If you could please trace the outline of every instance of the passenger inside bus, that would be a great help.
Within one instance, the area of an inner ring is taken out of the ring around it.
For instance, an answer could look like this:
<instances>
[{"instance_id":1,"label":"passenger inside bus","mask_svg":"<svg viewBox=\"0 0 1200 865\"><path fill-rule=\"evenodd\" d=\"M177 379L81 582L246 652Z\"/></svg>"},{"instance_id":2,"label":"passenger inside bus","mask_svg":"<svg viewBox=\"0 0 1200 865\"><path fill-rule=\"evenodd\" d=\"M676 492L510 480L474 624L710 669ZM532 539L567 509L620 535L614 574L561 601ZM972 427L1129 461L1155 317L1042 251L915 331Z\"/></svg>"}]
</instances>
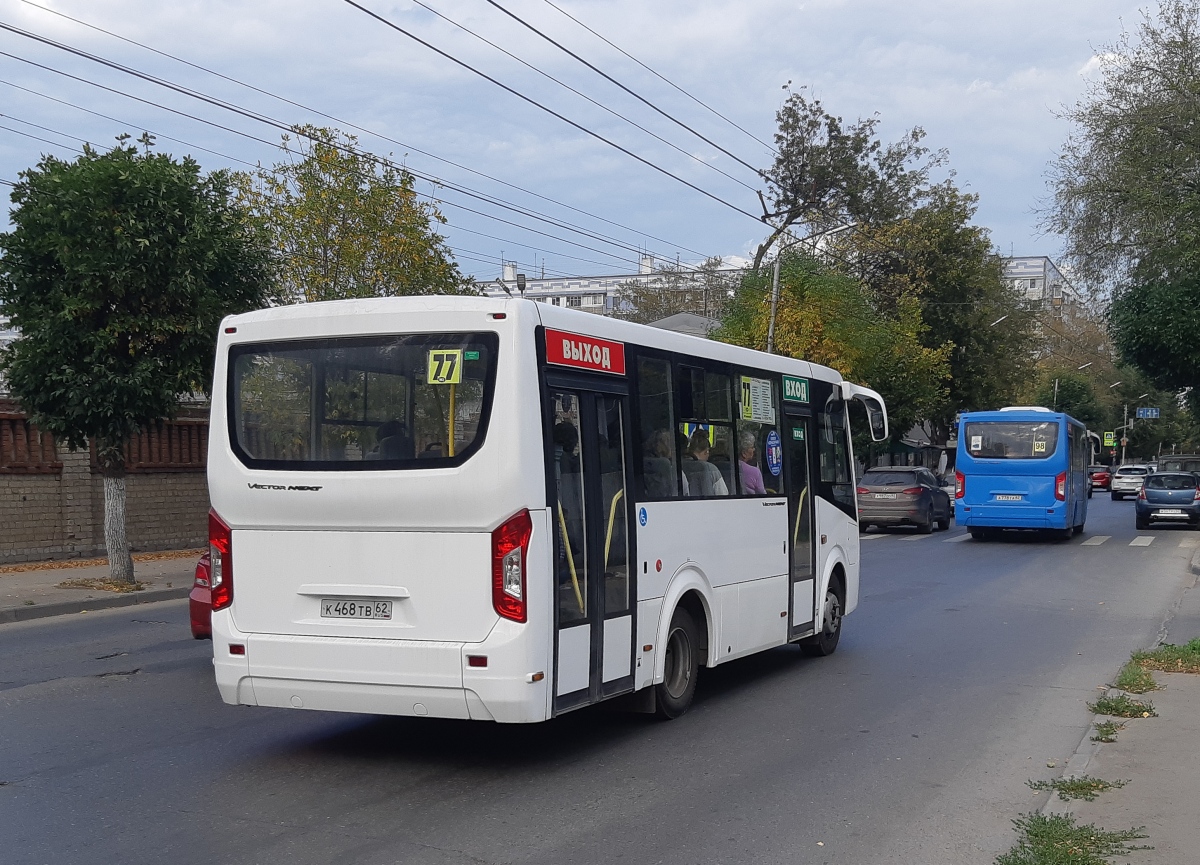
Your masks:
<instances>
[{"instance_id":1,"label":"passenger inside bus","mask_svg":"<svg viewBox=\"0 0 1200 865\"><path fill-rule=\"evenodd\" d=\"M654 497L673 497L678 495L674 479L673 453L670 430L660 429L652 432L644 442L643 451L643 464L644 484L647 495Z\"/></svg>"},{"instance_id":2,"label":"passenger inside bus","mask_svg":"<svg viewBox=\"0 0 1200 865\"><path fill-rule=\"evenodd\" d=\"M684 476L688 482L690 496L729 496L728 486L720 470L709 462L711 447L707 429L700 428L693 433L688 443L687 454L683 464Z\"/></svg>"},{"instance_id":3,"label":"passenger inside bus","mask_svg":"<svg viewBox=\"0 0 1200 865\"><path fill-rule=\"evenodd\" d=\"M756 454L756 438L754 433L750 431L742 431L739 440L739 469L743 492L750 494L766 495L766 490L761 470L753 464Z\"/></svg>"},{"instance_id":4,"label":"passenger inside bus","mask_svg":"<svg viewBox=\"0 0 1200 865\"><path fill-rule=\"evenodd\" d=\"M406 426L399 419L393 419L385 422L378 427L376 434L376 447L366 455L365 459L374 460L411 459L414 455L414 445L412 437L408 435Z\"/></svg>"}]
</instances>

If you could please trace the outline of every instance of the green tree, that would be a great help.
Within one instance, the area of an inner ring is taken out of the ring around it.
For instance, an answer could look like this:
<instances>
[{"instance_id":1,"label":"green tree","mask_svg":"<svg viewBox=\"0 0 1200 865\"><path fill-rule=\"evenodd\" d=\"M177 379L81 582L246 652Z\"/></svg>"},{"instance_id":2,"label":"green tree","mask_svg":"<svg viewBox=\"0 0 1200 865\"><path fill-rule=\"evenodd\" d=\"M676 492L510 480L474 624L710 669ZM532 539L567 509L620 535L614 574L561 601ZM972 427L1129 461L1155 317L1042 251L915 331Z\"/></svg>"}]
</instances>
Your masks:
<instances>
[{"instance_id":1,"label":"green tree","mask_svg":"<svg viewBox=\"0 0 1200 865\"><path fill-rule=\"evenodd\" d=\"M1193 273L1182 273L1134 283L1117 290L1110 311L1110 329L1115 343L1124 358L1144 372L1155 386L1178 392L1188 388L1188 398L1194 414L1200 419L1200 393L1193 389L1200 381L1200 348L1195 334L1200 333L1200 278Z\"/></svg>"},{"instance_id":2,"label":"green tree","mask_svg":"<svg viewBox=\"0 0 1200 865\"><path fill-rule=\"evenodd\" d=\"M855 279L835 271L817 258L789 252L781 261L780 292L775 333L775 352L832 367L848 379L876 388L887 401L892 435L897 439L944 400L950 347L929 348L922 344L923 325L917 304L909 298L899 300L893 315L884 315L873 306L865 290ZM770 313L771 277L748 272L735 293L716 339L765 351Z\"/></svg>"},{"instance_id":3,"label":"green tree","mask_svg":"<svg viewBox=\"0 0 1200 865\"><path fill-rule=\"evenodd\" d=\"M920 343L930 349L952 346L948 359L950 377L942 400L920 419L929 421L933 442L946 442L958 412L996 408L1013 402L1033 376L1037 336L1035 315L1003 278L1003 263L992 247L988 230L972 223L978 204L977 197L959 191L948 181L928 190L925 202L889 221L861 227L858 231L843 233L829 244L842 263L842 269L860 279L877 307L890 314L906 299L916 303L923 326L919 333Z\"/></svg>"},{"instance_id":4,"label":"green tree","mask_svg":"<svg viewBox=\"0 0 1200 865\"><path fill-rule=\"evenodd\" d=\"M1099 431L1110 421L1110 413L1097 397L1096 391L1089 377L1074 369L1050 369L1043 372L1034 400L1034 404L1065 412L1084 423L1090 430Z\"/></svg>"},{"instance_id":5,"label":"green tree","mask_svg":"<svg viewBox=\"0 0 1200 865\"><path fill-rule=\"evenodd\" d=\"M654 274L624 284L617 291L614 300L614 313L616 317L641 323L650 323L680 312L687 312L716 320L722 318L740 278L740 272L724 268L721 257L711 257L694 269L684 268L671 264L660 267Z\"/></svg>"},{"instance_id":6,"label":"green tree","mask_svg":"<svg viewBox=\"0 0 1200 865\"><path fill-rule=\"evenodd\" d=\"M436 226L446 221L433 204L421 201L415 189L413 175L392 162L358 150L356 137L328 128L296 126L294 141L285 135L283 145L290 158L268 169L259 169L253 177L242 175L240 198L269 236L278 258L278 277L281 293L292 302L425 294L477 294L473 281L461 274Z\"/></svg>"},{"instance_id":7,"label":"green tree","mask_svg":"<svg viewBox=\"0 0 1200 865\"><path fill-rule=\"evenodd\" d=\"M269 281L269 254L243 212L230 201L229 175L220 171L203 176L196 161L150 152L151 139L143 135L141 153L123 136L112 150L102 153L89 149L71 163L46 155L35 168L24 171L12 192L11 231L0 236L0 303L22 335L0 355L0 374L34 422L73 448L85 448L94 439L104 482L106 546L113 580L133 581L133 570L125 528L124 442L151 422L174 415L182 395L209 390L218 322L226 315L263 306Z\"/></svg>"},{"instance_id":8,"label":"green tree","mask_svg":"<svg viewBox=\"0 0 1200 865\"><path fill-rule=\"evenodd\" d=\"M752 269L757 271L777 238L799 226L806 234L822 233L854 224L859 225L886 222L908 213L928 191L931 170L945 160L944 152L932 153L921 143L926 134L918 127L907 132L897 141L886 145L877 138L878 116L849 122L828 112L820 101L801 91L791 93L777 113L776 157L771 168L764 172L772 211L765 218L774 230L756 251Z\"/></svg>"}]
</instances>

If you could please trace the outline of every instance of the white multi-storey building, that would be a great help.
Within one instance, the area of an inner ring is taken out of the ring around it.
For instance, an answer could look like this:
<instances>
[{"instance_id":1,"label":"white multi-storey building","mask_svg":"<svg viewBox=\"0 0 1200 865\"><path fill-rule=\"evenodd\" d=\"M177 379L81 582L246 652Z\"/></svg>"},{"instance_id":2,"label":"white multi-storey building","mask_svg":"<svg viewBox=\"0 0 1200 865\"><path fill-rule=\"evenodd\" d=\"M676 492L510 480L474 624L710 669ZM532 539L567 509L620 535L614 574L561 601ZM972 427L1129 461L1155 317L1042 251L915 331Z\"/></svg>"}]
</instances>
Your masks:
<instances>
[{"instance_id":1,"label":"white multi-storey building","mask_svg":"<svg viewBox=\"0 0 1200 865\"><path fill-rule=\"evenodd\" d=\"M1065 274L1047 256L1025 256L1004 258L1004 277L1025 300L1038 302L1049 308L1076 307L1081 301L1079 293L1071 284Z\"/></svg>"},{"instance_id":2,"label":"white multi-storey building","mask_svg":"<svg viewBox=\"0 0 1200 865\"><path fill-rule=\"evenodd\" d=\"M650 282L656 278L653 256L642 256L638 272L615 275L529 278L518 274L518 265L504 262L502 277L481 286L487 296L505 296L506 292L540 302L606 315L613 314L619 288L633 281Z\"/></svg>"}]
</instances>

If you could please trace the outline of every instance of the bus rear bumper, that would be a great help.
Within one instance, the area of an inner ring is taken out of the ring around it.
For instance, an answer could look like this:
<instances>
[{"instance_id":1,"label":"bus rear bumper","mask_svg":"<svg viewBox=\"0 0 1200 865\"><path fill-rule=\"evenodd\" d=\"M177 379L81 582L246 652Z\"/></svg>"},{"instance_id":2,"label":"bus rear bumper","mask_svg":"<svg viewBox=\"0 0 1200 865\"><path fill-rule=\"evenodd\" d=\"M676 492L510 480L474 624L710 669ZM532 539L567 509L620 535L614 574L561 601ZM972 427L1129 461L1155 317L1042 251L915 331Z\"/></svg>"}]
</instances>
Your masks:
<instances>
[{"instance_id":1,"label":"bus rear bumper","mask_svg":"<svg viewBox=\"0 0 1200 865\"><path fill-rule=\"evenodd\" d=\"M227 611L213 615L214 671L223 701L230 704L403 716L527 723L549 718L548 677L525 664L525 635L520 624L501 622L482 643L466 643L255 634L238 633ZM486 658L486 667L471 666L470 658ZM234 654L233 646L243 646L245 654Z\"/></svg>"},{"instance_id":2,"label":"bus rear bumper","mask_svg":"<svg viewBox=\"0 0 1200 865\"><path fill-rule=\"evenodd\" d=\"M1008 507L1001 505L964 505L957 502L955 510L955 520L958 525L967 528L1017 528L1040 529L1066 529L1068 520L1068 513L1064 504L1060 503L1051 508L1021 507Z\"/></svg>"}]
</instances>

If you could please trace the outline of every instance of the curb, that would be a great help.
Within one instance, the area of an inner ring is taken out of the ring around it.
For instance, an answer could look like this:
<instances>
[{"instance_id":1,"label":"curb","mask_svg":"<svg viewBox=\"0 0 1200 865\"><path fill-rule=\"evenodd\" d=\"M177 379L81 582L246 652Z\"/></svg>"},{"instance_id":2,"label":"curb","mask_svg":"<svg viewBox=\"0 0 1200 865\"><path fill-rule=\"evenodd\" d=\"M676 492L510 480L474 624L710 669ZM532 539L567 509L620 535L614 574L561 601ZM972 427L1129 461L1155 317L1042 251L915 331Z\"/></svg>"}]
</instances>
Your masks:
<instances>
[{"instance_id":1,"label":"curb","mask_svg":"<svg viewBox=\"0 0 1200 865\"><path fill-rule=\"evenodd\" d=\"M153 590L75 601L66 601L4 609L0 609L0 623L10 623L95 610L115 608L186 598L192 589L187 587Z\"/></svg>"}]
</instances>

